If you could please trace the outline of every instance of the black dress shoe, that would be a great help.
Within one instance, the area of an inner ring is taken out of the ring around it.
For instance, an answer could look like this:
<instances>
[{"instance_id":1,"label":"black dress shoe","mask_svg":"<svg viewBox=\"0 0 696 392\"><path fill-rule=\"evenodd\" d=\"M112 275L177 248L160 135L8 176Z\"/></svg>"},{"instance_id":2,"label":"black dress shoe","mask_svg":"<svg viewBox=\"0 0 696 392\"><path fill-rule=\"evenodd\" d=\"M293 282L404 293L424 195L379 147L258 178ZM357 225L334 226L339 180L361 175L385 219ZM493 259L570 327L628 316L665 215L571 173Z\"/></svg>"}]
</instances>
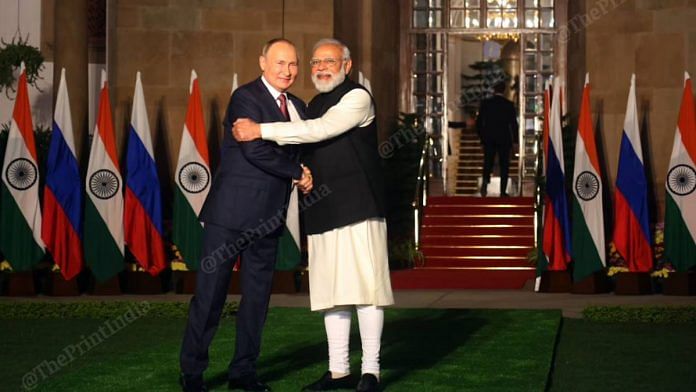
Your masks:
<instances>
[{"instance_id":1,"label":"black dress shoe","mask_svg":"<svg viewBox=\"0 0 696 392\"><path fill-rule=\"evenodd\" d=\"M255 391L264 392L270 392L271 390L270 386L260 381L254 374L253 374L229 379L228 388L231 390Z\"/></svg>"},{"instance_id":2,"label":"black dress shoe","mask_svg":"<svg viewBox=\"0 0 696 392\"><path fill-rule=\"evenodd\" d=\"M351 375L347 375L343 377L335 379L331 377L331 372L327 371L323 376L316 381L310 384L303 387L302 391L321 391L343 389L350 389L354 388L355 384L355 380Z\"/></svg>"},{"instance_id":3,"label":"black dress shoe","mask_svg":"<svg viewBox=\"0 0 696 392\"><path fill-rule=\"evenodd\" d=\"M179 380L183 392L207 392L208 390L205 384L204 385L203 379L201 375L196 376L181 374Z\"/></svg>"},{"instance_id":4,"label":"black dress shoe","mask_svg":"<svg viewBox=\"0 0 696 392\"><path fill-rule=\"evenodd\" d=\"M357 386L356 391L359 392L374 392L379 391L379 382L376 376L372 374L367 373L363 374Z\"/></svg>"}]
</instances>

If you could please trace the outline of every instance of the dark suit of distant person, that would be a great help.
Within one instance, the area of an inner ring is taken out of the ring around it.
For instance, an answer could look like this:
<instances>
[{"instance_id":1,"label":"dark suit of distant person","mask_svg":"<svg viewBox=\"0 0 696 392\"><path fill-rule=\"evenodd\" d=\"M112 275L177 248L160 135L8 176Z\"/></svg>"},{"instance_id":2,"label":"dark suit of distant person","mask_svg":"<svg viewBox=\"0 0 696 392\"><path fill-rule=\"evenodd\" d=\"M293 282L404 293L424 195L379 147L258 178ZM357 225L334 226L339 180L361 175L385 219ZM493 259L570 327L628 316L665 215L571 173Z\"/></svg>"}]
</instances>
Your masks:
<instances>
[{"instance_id":1,"label":"dark suit of distant person","mask_svg":"<svg viewBox=\"0 0 696 392\"><path fill-rule=\"evenodd\" d=\"M229 367L229 380L249 379L256 380L256 361L260 353L261 337L267 313L276 258L278 239L284 227L283 223L276 229L265 227L264 222L278 222L278 215L284 220L290 193L292 179L301 179L303 171L296 153L273 142L261 140L239 144L232 136L231 126L238 117L251 118L259 122L287 121L263 80L259 78L235 90L224 118L224 133L220 163L212 183L212 187L200 214L200 219L204 226L201 266L197 274L196 291L191 301L187 325L180 355L180 366L184 375L202 375L209 362L208 349L218 326L228 290L234 261L241 254L241 299L236 317L236 336L235 353ZM303 119L305 105L298 97L285 93ZM246 248L238 252L240 240ZM251 241L247 241L250 232L254 234Z\"/></svg>"},{"instance_id":2,"label":"dark suit of distant person","mask_svg":"<svg viewBox=\"0 0 696 392\"><path fill-rule=\"evenodd\" d=\"M479 113L476 123L477 131L484 149L483 179L481 190L481 196L487 196L487 187L494 164L495 156L498 155L500 174L500 196L507 196L506 190L508 179L511 147L517 143L518 125L516 111L512 102L503 96L505 85L500 83L494 87L495 95L481 102Z\"/></svg>"}]
</instances>

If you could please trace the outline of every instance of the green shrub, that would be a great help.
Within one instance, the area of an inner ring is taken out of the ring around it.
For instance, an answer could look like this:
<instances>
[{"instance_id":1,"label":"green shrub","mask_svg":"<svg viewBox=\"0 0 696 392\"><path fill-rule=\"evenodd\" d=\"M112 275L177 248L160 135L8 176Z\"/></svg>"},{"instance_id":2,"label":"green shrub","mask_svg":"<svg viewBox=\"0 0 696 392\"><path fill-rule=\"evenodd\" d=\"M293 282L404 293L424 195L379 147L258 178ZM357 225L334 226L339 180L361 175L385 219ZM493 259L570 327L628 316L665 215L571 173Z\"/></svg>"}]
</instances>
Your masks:
<instances>
[{"instance_id":1,"label":"green shrub","mask_svg":"<svg viewBox=\"0 0 696 392\"><path fill-rule=\"evenodd\" d=\"M585 319L593 321L604 322L613 322L620 323L624 322L639 323L696 323L696 306L656 306L634 307L608 306L591 306L583 309L583 315Z\"/></svg>"}]
</instances>

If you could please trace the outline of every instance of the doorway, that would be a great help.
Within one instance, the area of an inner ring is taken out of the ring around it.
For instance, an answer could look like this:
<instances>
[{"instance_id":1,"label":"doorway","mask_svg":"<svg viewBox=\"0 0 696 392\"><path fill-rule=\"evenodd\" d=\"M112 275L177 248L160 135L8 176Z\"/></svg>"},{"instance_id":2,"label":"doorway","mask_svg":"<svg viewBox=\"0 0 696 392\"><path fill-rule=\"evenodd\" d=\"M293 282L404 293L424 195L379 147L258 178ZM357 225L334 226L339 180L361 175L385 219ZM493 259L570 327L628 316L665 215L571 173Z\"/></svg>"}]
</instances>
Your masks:
<instances>
[{"instance_id":1,"label":"doorway","mask_svg":"<svg viewBox=\"0 0 696 392\"><path fill-rule=\"evenodd\" d=\"M447 49L447 98L448 137L451 154L448 161L448 174L447 193L451 195L478 195L482 184L483 162L483 151L475 125L481 101L493 96L493 87L500 82L505 84L505 97L514 103L516 112L520 113L521 90L520 86L521 64L521 48L519 35L506 34L492 39L488 36L478 34L449 34ZM507 189L507 194L518 195L520 186L519 165L520 151L513 151L510 164L511 174ZM496 163L489 187L489 196L498 195L500 178L498 165Z\"/></svg>"}]
</instances>

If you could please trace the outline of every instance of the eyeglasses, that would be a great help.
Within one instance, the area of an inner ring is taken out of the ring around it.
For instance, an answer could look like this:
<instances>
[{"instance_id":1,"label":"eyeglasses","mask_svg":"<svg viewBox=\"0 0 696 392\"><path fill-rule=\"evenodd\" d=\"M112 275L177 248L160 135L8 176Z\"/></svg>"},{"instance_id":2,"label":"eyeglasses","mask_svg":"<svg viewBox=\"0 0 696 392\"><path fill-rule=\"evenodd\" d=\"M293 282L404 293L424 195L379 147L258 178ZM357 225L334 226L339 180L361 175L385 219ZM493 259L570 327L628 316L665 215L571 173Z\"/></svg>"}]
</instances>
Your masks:
<instances>
[{"instance_id":1,"label":"eyeglasses","mask_svg":"<svg viewBox=\"0 0 696 392\"><path fill-rule=\"evenodd\" d=\"M340 60L332 58L327 58L323 59L311 59L309 63L311 67L316 67L323 63L325 65L328 67L332 67L336 65Z\"/></svg>"}]
</instances>

